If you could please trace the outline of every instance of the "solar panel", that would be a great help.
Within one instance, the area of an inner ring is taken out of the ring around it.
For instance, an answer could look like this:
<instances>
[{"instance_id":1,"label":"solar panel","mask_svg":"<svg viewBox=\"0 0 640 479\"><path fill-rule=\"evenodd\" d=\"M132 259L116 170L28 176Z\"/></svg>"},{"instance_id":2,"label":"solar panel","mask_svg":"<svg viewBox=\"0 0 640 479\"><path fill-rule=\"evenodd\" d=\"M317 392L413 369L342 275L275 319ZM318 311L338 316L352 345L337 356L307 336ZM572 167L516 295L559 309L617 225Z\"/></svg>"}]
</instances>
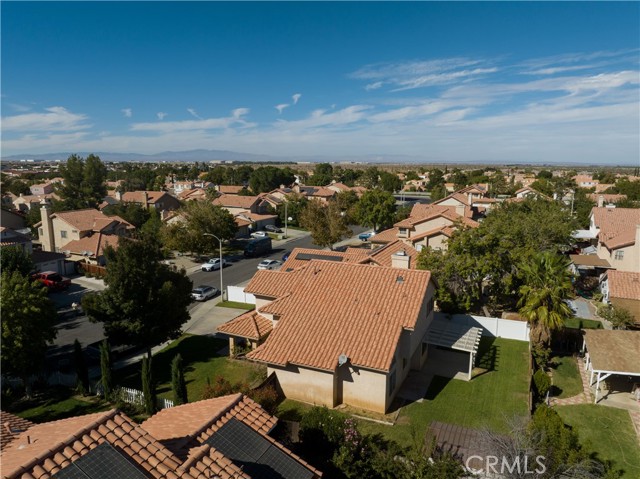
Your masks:
<instances>
[{"instance_id":1,"label":"solar panel","mask_svg":"<svg viewBox=\"0 0 640 479\"><path fill-rule=\"evenodd\" d=\"M104 442L53 476L56 479L109 479L113 478L124 479L146 479L147 476L138 469L108 442Z\"/></svg>"},{"instance_id":2,"label":"solar panel","mask_svg":"<svg viewBox=\"0 0 640 479\"><path fill-rule=\"evenodd\" d=\"M257 432L242 422L232 418L204 442L218 450L251 476L263 479L304 479L313 477L313 473Z\"/></svg>"},{"instance_id":3,"label":"solar panel","mask_svg":"<svg viewBox=\"0 0 640 479\"><path fill-rule=\"evenodd\" d=\"M322 260L329 261L342 262L344 258L342 256L332 255L325 255L310 253L298 253L295 258L297 260L307 261L314 260Z\"/></svg>"}]
</instances>

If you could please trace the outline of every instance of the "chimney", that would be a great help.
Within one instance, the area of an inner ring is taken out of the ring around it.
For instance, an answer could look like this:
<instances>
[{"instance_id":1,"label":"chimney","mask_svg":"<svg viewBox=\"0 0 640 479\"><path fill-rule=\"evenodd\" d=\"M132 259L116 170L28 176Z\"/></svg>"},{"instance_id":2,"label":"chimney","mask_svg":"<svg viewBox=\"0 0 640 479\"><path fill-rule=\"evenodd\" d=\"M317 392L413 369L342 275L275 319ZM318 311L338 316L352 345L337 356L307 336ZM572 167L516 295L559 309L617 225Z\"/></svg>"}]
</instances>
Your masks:
<instances>
[{"instance_id":1,"label":"chimney","mask_svg":"<svg viewBox=\"0 0 640 479\"><path fill-rule=\"evenodd\" d=\"M123 197L122 191L121 191L118 189L116 189L115 197L118 201L122 201L122 195Z\"/></svg>"},{"instance_id":2,"label":"chimney","mask_svg":"<svg viewBox=\"0 0 640 479\"><path fill-rule=\"evenodd\" d=\"M603 195L599 195L598 198L597 206L600 208L604 206L604 197Z\"/></svg>"},{"instance_id":3,"label":"chimney","mask_svg":"<svg viewBox=\"0 0 640 479\"><path fill-rule=\"evenodd\" d=\"M149 200L147 190L143 191L144 201L143 208L149 209Z\"/></svg>"},{"instance_id":4,"label":"chimney","mask_svg":"<svg viewBox=\"0 0 640 479\"><path fill-rule=\"evenodd\" d=\"M392 256L392 267L400 269L410 269L410 263L411 257L403 250L395 252Z\"/></svg>"},{"instance_id":5,"label":"chimney","mask_svg":"<svg viewBox=\"0 0 640 479\"><path fill-rule=\"evenodd\" d=\"M470 207L472 206L473 202L473 196L471 192L469 192L468 195L468 202Z\"/></svg>"},{"instance_id":6,"label":"chimney","mask_svg":"<svg viewBox=\"0 0 640 479\"><path fill-rule=\"evenodd\" d=\"M40 237L41 244L44 251L51 252L56 252L55 244L55 240L53 226L53 221L51 217L51 210L45 199L42 199L40 205L41 203L41 213L42 227L41 225L42 233L42 237Z\"/></svg>"}]
</instances>

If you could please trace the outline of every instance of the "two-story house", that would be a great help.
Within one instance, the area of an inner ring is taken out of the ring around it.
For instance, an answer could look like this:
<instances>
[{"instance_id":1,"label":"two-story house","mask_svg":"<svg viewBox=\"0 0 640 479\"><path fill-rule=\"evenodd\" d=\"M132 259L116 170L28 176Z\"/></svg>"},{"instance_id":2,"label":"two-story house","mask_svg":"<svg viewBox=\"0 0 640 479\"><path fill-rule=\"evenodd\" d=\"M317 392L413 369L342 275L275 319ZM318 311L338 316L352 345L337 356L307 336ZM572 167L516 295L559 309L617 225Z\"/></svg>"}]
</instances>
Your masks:
<instances>
[{"instance_id":1,"label":"two-story house","mask_svg":"<svg viewBox=\"0 0 640 479\"><path fill-rule=\"evenodd\" d=\"M265 363L269 374L275 374L286 397L309 403L333 407L344 404L383 413L387 411L411 369L420 370L427 359L428 345L425 340L433 315L435 288L429 271L319 260L309 260L306 265L289 272L279 271L258 271L244 290L256 297L256 310L245 314L244 326L269 333L265 341L247 355L248 359Z\"/></svg>"},{"instance_id":2,"label":"two-story house","mask_svg":"<svg viewBox=\"0 0 640 479\"><path fill-rule=\"evenodd\" d=\"M640 208L594 207L591 212L589 233L596 238L596 253L599 257L608 261L612 268L622 271L640 272Z\"/></svg>"},{"instance_id":3,"label":"two-story house","mask_svg":"<svg viewBox=\"0 0 640 479\"><path fill-rule=\"evenodd\" d=\"M180 208L180 203L178 199L163 191L134 191L123 193L120 197L121 201L126 202L139 204L146 209L155 209L160 212L165 211L172 211Z\"/></svg>"}]
</instances>

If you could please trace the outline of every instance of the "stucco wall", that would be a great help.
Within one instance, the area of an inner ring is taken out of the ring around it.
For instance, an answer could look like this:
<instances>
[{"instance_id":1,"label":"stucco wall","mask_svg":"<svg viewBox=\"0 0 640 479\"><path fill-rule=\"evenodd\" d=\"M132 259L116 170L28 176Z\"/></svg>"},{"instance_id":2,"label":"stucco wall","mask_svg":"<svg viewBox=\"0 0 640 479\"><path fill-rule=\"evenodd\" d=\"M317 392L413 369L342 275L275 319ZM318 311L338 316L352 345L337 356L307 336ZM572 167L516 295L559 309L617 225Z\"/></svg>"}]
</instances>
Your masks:
<instances>
[{"instance_id":1,"label":"stucco wall","mask_svg":"<svg viewBox=\"0 0 640 479\"><path fill-rule=\"evenodd\" d=\"M387 408L387 374L355 367L348 364L340 367L339 366L337 378L337 402L368 410L384 413Z\"/></svg>"},{"instance_id":2,"label":"stucco wall","mask_svg":"<svg viewBox=\"0 0 640 479\"><path fill-rule=\"evenodd\" d=\"M270 366L267 371L268 375L275 372L284 394L288 398L312 404L334 407L334 376L332 373L289 365L285 368Z\"/></svg>"}]
</instances>

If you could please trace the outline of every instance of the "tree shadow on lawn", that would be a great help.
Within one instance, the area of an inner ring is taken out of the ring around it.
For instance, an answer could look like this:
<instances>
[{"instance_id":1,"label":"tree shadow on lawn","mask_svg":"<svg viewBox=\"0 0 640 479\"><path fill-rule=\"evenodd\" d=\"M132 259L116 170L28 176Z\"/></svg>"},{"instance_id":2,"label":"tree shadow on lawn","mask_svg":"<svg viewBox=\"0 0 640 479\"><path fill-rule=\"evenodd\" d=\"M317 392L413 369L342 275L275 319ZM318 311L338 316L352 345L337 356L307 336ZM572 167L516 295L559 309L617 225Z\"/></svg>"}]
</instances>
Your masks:
<instances>
[{"instance_id":1,"label":"tree shadow on lawn","mask_svg":"<svg viewBox=\"0 0 640 479\"><path fill-rule=\"evenodd\" d=\"M188 335L173 343L165 349L155 354L152 361L154 381L156 384L171 383L171 363L176 354L181 354L185 373L194 371L194 363L207 362L220 357L217 353L227 343L223 340L201 335ZM114 372L116 384L140 389L141 385L141 378L140 373L141 361ZM158 388L158 394L171 388Z\"/></svg>"}]
</instances>

